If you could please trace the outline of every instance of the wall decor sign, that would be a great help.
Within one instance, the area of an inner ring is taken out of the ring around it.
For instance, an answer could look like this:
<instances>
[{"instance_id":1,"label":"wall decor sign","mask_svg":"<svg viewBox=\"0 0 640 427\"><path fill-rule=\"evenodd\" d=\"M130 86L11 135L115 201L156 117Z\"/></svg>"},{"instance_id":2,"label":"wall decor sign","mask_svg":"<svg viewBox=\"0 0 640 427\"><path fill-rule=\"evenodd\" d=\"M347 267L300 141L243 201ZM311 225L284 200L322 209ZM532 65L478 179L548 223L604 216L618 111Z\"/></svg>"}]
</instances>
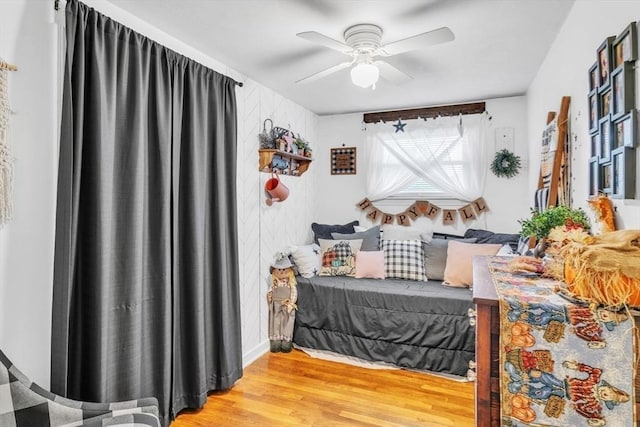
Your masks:
<instances>
[{"instance_id":1,"label":"wall decor sign","mask_svg":"<svg viewBox=\"0 0 640 427\"><path fill-rule=\"evenodd\" d=\"M617 37L609 36L596 48L596 61L588 70L588 100L590 149L588 194L592 197L604 192L614 198L631 199L635 197L636 151L638 134L637 124L635 68L638 57L637 22L631 22Z\"/></svg>"},{"instance_id":2,"label":"wall decor sign","mask_svg":"<svg viewBox=\"0 0 640 427\"><path fill-rule=\"evenodd\" d=\"M339 148L331 148L331 175L356 175L356 147L343 147Z\"/></svg>"},{"instance_id":3,"label":"wall decor sign","mask_svg":"<svg viewBox=\"0 0 640 427\"><path fill-rule=\"evenodd\" d=\"M415 221L421 215L434 221L442 211L442 221L443 225L454 225L458 217L465 223L475 220L482 214L490 211L483 197L480 197L475 200L457 209L444 209L428 201L421 200L417 200L401 213L392 214L383 212L379 209L367 198L363 199L355 205L362 211L368 212L366 217L374 223L380 223L381 225L394 224L405 226L411 226L411 221Z\"/></svg>"}]
</instances>

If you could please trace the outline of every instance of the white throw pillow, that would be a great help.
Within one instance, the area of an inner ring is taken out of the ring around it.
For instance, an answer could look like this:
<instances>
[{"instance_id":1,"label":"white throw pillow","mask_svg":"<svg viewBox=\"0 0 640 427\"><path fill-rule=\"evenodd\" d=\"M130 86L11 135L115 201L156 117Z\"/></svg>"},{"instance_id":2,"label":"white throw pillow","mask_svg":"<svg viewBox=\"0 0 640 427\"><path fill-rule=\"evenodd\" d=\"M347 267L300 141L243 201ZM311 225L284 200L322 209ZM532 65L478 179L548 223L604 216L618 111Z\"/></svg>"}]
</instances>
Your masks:
<instances>
[{"instance_id":1,"label":"white throw pillow","mask_svg":"<svg viewBox=\"0 0 640 427\"><path fill-rule=\"evenodd\" d=\"M298 270L299 275L305 278L309 278L319 274L321 266L321 255L320 246L314 243L313 244L301 246L290 246L291 255Z\"/></svg>"}]
</instances>

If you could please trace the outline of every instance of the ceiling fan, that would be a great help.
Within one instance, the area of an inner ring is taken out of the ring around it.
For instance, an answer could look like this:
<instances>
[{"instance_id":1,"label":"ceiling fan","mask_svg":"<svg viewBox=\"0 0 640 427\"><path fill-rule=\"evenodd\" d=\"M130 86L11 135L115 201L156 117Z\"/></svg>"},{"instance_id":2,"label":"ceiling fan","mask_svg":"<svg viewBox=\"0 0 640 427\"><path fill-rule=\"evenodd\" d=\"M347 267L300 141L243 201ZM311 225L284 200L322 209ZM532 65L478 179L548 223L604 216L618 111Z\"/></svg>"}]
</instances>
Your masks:
<instances>
[{"instance_id":1,"label":"ceiling fan","mask_svg":"<svg viewBox=\"0 0 640 427\"><path fill-rule=\"evenodd\" d=\"M411 80L411 76L379 58L391 56L454 40L455 36L448 27L444 27L386 44L382 44L382 30L379 26L372 24L357 24L346 29L344 33L344 43L317 32L313 31L298 33L297 36L309 41L351 56L351 60L333 66L300 79L295 83L309 83L344 69L351 67L351 77L354 84L364 88L371 86L375 89L375 84L380 76L394 83L398 84Z\"/></svg>"}]
</instances>

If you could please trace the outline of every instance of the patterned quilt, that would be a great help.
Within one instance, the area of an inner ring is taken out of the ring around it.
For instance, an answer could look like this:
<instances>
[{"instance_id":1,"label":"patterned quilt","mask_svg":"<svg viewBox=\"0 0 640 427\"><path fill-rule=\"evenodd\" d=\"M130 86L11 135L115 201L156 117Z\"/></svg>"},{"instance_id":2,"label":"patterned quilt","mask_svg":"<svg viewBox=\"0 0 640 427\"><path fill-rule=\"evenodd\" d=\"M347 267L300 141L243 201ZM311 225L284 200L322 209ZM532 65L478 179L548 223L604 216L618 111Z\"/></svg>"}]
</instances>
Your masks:
<instances>
[{"instance_id":1,"label":"patterned quilt","mask_svg":"<svg viewBox=\"0 0 640 427\"><path fill-rule=\"evenodd\" d=\"M618 312L601 307L591 307L562 296L560 282L531 275L511 274L507 267L508 258L493 257L488 261L498 296L500 307L500 365L501 417L503 426L634 426L634 397L635 357L633 342L633 318L626 310Z\"/></svg>"}]
</instances>

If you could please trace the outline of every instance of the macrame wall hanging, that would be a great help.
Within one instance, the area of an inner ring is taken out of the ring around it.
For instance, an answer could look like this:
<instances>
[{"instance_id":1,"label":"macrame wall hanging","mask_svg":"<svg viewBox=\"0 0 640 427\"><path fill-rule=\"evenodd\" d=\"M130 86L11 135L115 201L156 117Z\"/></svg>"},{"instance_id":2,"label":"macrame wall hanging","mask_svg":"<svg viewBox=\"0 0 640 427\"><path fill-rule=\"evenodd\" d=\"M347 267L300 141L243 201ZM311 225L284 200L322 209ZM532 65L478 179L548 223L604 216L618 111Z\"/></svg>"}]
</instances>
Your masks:
<instances>
[{"instance_id":1,"label":"macrame wall hanging","mask_svg":"<svg viewBox=\"0 0 640 427\"><path fill-rule=\"evenodd\" d=\"M9 71L16 71L17 67L0 60L0 227L4 226L12 217L13 209L12 198L13 176L13 161L9 142L9 120L10 112L8 94L8 75Z\"/></svg>"}]
</instances>

